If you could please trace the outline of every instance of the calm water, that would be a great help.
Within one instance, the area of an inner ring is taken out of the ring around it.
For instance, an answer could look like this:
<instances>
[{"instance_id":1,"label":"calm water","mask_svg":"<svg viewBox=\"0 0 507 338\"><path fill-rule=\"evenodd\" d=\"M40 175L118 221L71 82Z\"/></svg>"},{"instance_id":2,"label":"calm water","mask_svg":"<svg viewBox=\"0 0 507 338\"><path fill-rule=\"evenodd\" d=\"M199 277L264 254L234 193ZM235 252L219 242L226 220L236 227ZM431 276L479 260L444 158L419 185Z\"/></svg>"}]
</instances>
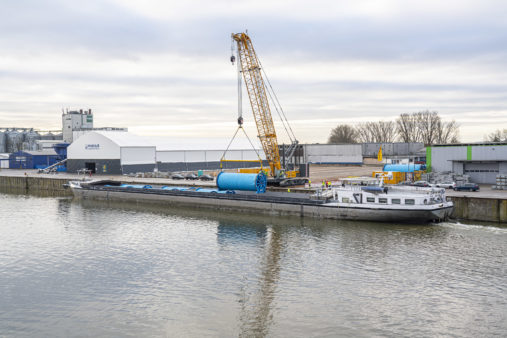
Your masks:
<instances>
[{"instance_id":1,"label":"calm water","mask_svg":"<svg viewBox=\"0 0 507 338\"><path fill-rule=\"evenodd\" d=\"M0 193L0 337L17 336L58 337L63 336L202 337L269 336L273 337L348 336L409 336L416 337L439 336L474 337L507 336L507 227L447 223L430 226L407 226L351 222L327 222L310 219L263 217L181 209L165 210L154 208L74 202L66 198L40 197Z\"/></svg>"}]
</instances>

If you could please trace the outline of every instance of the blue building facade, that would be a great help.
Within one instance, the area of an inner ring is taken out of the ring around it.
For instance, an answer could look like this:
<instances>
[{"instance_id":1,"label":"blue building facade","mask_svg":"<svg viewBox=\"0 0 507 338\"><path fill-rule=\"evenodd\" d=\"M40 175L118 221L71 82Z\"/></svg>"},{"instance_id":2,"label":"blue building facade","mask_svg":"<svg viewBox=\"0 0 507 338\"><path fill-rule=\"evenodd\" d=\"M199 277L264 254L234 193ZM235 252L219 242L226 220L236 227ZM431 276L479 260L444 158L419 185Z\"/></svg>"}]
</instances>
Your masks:
<instances>
[{"instance_id":1,"label":"blue building facade","mask_svg":"<svg viewBox=\"0 0 507 338\"><path fill-rule=\"evenodd\" d=\"M19 151L14 153L10 154L9 159L9 169L43 169L58 162L59 155L54 151Z\"/></svg>"}]
</instances>

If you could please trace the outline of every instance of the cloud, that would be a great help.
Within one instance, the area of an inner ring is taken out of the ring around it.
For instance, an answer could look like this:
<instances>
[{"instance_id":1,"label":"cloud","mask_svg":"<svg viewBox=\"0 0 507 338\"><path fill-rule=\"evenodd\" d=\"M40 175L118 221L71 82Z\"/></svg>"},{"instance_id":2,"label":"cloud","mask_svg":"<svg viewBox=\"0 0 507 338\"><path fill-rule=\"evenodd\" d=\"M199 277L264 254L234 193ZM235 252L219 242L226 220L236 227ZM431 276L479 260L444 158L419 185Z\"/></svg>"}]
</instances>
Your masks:
<instances>
[{"instance_id":1,"label":"cloud","mask_svg":"<svg viewBox=\"0 0 507 338\"><path fill-rule=\"evenodd\" d=\"M134 127L144 134L161 135L165 133L185 137L207 136L228 138L236 120L236 70L228 61L231 45L230 34L248 28L256 49L298 137L303 142L325 142L331 128L340 123L357 123L369 120L393 119L401 113L428 109L438 111L446 119L463 119L463 140L471 140L479 135L471 126L481 130L479 139L492 128L491 118L501 127L507 114L507 18L507 4L501 1L464 2L452 1L311 1L239 1L89 1L79 4L58 0L38 1L21 0L0 3L0 80L0 126L11 125L41 128L59 128L61 107L94 109L96 125ZM255 133L244 93L244 110L250 136Z\"/></svg>"}]
</instances>

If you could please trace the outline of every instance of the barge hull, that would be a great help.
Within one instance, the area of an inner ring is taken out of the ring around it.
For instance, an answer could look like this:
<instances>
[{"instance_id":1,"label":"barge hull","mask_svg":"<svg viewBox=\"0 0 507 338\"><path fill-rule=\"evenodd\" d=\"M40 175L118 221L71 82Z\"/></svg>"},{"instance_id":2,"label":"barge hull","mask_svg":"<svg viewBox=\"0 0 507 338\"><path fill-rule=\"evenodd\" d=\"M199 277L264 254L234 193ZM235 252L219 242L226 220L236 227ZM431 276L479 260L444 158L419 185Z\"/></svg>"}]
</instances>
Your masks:
<instances>
[{"instance_id":1,"label":"barge hull","mask_svg":"<svg viewBox=\"0 0 507 338\"><path fill-rule=\"evenodd\" d=\"M73 190L75 197L83 199L122 201L137 203L156 203L162 205L177 205L224 210L244 211L275 215L286 215L343 220L361 220L368 221L424 223L447 219L453 207L447 207L430 210L397 210L363 209L321 205L310 205L302 203L288 203L253 200L220 198L210 198L180 195L160 194L148 194L131 191L99 190L79 188Z\"/></svg>"}]
</instances>

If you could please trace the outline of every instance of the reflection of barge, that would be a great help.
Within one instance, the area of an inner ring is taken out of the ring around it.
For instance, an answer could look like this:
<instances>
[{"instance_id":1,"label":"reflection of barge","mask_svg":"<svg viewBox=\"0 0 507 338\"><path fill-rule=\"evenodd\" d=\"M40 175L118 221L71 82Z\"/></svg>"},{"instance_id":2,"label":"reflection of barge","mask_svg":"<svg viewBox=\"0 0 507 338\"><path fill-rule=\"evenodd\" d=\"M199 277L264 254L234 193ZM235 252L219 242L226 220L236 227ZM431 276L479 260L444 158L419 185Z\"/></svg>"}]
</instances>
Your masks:
<instances>
[{"instance_id":1,"label":"reflection of barge","mask_svg":"<svg viewBox=\"0 0 507 338\"><path fill-rule=\"evenodd\" d=\"M225 210L237 210L258 213L295 215L299 216L335 219L422 223L447 219L452 211L452 203L445 200L444 190L424 189L404 191L381 187L346 187L334 188L326 191L317 198L304 194L270 192L259 194L249 191L222 191L215 189L204 189L185 187L176 187L132 185L123 185L119 182L107 181L93 181L89 182L73 181L68 184L77 198L106 200L129 201L140 203L151 203L192 206Z\"/></svg>"}]
</instances>

